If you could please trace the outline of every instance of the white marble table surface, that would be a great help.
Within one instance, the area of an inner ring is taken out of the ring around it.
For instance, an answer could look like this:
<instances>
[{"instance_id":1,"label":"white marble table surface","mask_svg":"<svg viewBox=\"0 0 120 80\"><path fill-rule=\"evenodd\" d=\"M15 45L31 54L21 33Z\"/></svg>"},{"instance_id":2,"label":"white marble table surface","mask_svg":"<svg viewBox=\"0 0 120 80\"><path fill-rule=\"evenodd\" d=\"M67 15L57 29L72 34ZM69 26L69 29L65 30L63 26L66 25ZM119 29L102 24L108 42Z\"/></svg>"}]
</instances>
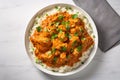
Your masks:
<instances>
[{"instance_id":1,"label":"white marble table surface","mask_svg":"<svg viewBox=\"0 0 120 80\"><path fill-rule=\"evenodd\" d=\"M98 49L97 53L92 62L82 71L78 74L66 77L57 77L46 74L38 70L33 66L28 57L25 51L24 42L24 35L26 27L29 21L34 14L40 9L48 5L49 4L57 3L58 2L63 3L61 2L74 4L72 0L0 0L0 80L120 80L120 45L117 46L105 53L103 53ZM108 0L108 1L120 16L120 0Z\"/></svg>"}]
</instances>

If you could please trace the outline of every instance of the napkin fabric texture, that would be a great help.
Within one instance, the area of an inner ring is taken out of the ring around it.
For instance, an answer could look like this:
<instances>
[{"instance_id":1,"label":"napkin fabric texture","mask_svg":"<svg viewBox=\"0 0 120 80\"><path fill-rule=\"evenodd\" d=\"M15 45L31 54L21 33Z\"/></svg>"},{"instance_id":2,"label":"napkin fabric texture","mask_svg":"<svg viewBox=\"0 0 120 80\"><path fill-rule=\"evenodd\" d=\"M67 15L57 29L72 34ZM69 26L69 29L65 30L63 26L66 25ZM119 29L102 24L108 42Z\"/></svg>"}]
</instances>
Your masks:
<instances>
[{"instance_id":1,"label":"napkin fabric texture","mask_svg":"<svg viewBox=\"0 0 120 80\"><path fill-rule=\"evenodd\" d=\"M96 25L98 31L99 43L99 48L104 52L108 51L110 49L117 44L119 44L120 42L120 17L113 9L108 3L106 0L73 0L75 4L85 10L93 19Z\"/></svg>"}]
</instances>

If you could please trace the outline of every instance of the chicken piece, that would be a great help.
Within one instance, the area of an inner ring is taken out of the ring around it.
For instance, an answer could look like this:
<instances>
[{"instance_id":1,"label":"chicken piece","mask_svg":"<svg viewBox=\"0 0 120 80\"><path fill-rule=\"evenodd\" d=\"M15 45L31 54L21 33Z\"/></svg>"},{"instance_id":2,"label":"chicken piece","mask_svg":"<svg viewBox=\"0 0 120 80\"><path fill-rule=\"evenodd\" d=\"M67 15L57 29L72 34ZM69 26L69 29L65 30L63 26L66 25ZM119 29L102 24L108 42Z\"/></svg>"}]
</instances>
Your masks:
<instances>
[{"instance_id":1,"label":"chicken piece","mask_svg":"<svg viewBox=\"0 0 120 80\"><path fill-rule=\"evenodd\" d=\"M92 38L90 37L86 37L84 41L82 43L84 47L83 48L84 51L88 49L88 48L94 44L94 42Z\"/></svg>"},{"instance_id":2,"label":"chicken piece","mask_svg":"<svg viewBox=\"0 0 120 80\"><path fill-rule=\"evenodd\" d=\"M73 29L70 29L70 33L74 34L74 32L75 34L77 30L75 28L71 28Z\"/></svg>"},{"instance_id":3,"label":"chicken piece","mask_svg":"<svg viewBox=\"0 0 120 80\"><path fill-rule=\"evenodd\" d=\"M56 56L60 55L60 51L57 50L55 53L55 57Z\"/></svg>"},{"instance_id":4,"label":"chicken piece","mask_svg":"<svg viewBox=\"0 0 120 80\"><path fill-rule=\"evenodd\" d=\"M60 47L64 47L62 46L67 47L67 43L64 43L62 42L58 39L54 39L53 42L53 47L59 50L62 48Z\"/></svg>"},{"instance_id":5,"label":"chicken piece","mask_svg":"<svg viewBox=\"0 0 120 80\"><path fill-rule=\"evenodd\" d=\"M64 52L60 54L60 58L62 59L66 59L66 53Z\"/></svg>"},{"instance_id":6,"label":"chicken piece","mask_svg":"<svg viewBox=\"0 0 120 80\"><path fill-rule=\"evenodd\" d=\"M81 42L79 38L80 37L74 36L73 35L70 39L69 43L68 44L67 51L71 53L72 51L73 53L73 49L80 44L81 44Z\"/></svg>"},{"instance_id":7,"label":"chicken piece","mask_svg":"<svg viewBox=\"0 0 120 80\"><path fill-rule=\"evenodd\" d=\"M49 35L49 34L45 32L40 34L35 34L34 32L33 36L30 37L30 39L34 46L35 47L38 49L40 50L38 51L45 52L48 50L50 49L48 48L50 48L52 44L49 38L48 39Z\"/></svg>"},{"instance_id":8,"label":"chicken piece","mask_svg":"<svg viewBox=\"0 0 120 80\"><path fill-rule=\"evenodd\" d=\"M58 28L64 31L66 31L66 27L63 25L59 25Z\"/></svg>"},{"instance_id":9,"label":"chicken piece","mask_svg":"<svg viewBox=\"0 0 120 80\"><path fill-rule=\"evenodd\" d=\"M77 18L75 19L70 18L69 21L72 28L75 27L76 22L77 24L78 19Z\"/></svg>"},{"instance_id":10,"label":"chicken piece","mask_svg":"<svg viewBox=\"0 0 120 80\"><path fill-rule=\"evenodd\" d=\"M65 32L59 32L58 37L60 40L65 41L67 40L67 38L65 34Z\"/></svg>"},{"instance_id":11,"label":"chicken piece","mask_svg":"<svg viewBox=\"0 0 120 80\"><path fill-rule=\"evenodd\" d=\"M70 42L78 41L79 43L79 37L78 36L74 36L72 35L71 39L70 37Z\"/></svg>"},{"instance_id":12,"label":"chicken piece","mask_svg":"<svg viewBox=\"0 0 120 80\"><path fill-rule=\"evenodd\" d=\"M76 56L78 56L79 52L78 53L77 48L75 48L72 54Z\"/></svg>"}]
</instances>

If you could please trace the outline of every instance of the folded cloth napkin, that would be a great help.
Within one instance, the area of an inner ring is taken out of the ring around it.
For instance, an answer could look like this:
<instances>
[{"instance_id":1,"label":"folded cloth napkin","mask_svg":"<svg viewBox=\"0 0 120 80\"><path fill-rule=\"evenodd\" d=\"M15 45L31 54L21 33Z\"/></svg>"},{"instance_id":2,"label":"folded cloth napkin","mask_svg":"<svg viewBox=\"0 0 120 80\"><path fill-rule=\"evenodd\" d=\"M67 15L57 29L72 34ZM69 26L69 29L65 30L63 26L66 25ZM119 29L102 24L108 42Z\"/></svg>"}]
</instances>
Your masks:
<instances>
[{"instance_id":1,"label":"folded cloth napkin","mask_svg":"<svg viewBox=\"0 0 120 80\"><path fill-rule=\"evenodd\" d=\"M106 0L73 0L76 5L82 8L87 12L88 12L93 19L96 25L98 31L99 43L99 48L104 52L108 51L111 48L120 42L120 18L119 16L107 2Z\"/></svg>"}]
</instances>

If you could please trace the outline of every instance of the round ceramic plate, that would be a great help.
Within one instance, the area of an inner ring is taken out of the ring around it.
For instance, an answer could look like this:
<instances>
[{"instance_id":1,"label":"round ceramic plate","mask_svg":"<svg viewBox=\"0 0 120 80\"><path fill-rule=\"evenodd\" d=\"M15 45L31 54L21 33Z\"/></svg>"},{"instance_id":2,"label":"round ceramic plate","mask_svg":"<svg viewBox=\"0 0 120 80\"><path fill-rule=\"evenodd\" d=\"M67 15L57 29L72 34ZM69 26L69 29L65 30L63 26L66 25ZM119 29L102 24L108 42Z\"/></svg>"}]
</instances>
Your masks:
<instances>
[{"instance_id":1,"label":"round ceramic plate","mask_svg":"<svg viewBox=\"0 0 120 80\"><path fill-rule=\"evenodd\" d=\"M26 29L25 36L25 45L27 53L30 59L37 68L42 71L49 74L57 76L66 76L74 74L81 71L82 70L89 64L95 55L96 52L98 47L98 35L96 27L93 20L92 19L84 10L76 6L70 4L66 4L60 3L61 4L56 4L50 5L42 9L36 13L30 21ZM55 6L59 6L63 7L68 6L72 8L73 9L79 10L78 11L83 13L87 18L89 22L90 23L93 30L93 33L95 37L94 41L95 43L93 48L88 58L85 62L85 63L80 66L77 68L69 72L64 73L54 72L51 71L46 69L41 66L39 65L41 64L36 64L34 61L33 55L30 51L29 46L30 40L29 42L30 31L32 28L35 21L35 18L39 15L41 15L45 12L49 10L54 8Z\"/></svg>"}]
</instances>

